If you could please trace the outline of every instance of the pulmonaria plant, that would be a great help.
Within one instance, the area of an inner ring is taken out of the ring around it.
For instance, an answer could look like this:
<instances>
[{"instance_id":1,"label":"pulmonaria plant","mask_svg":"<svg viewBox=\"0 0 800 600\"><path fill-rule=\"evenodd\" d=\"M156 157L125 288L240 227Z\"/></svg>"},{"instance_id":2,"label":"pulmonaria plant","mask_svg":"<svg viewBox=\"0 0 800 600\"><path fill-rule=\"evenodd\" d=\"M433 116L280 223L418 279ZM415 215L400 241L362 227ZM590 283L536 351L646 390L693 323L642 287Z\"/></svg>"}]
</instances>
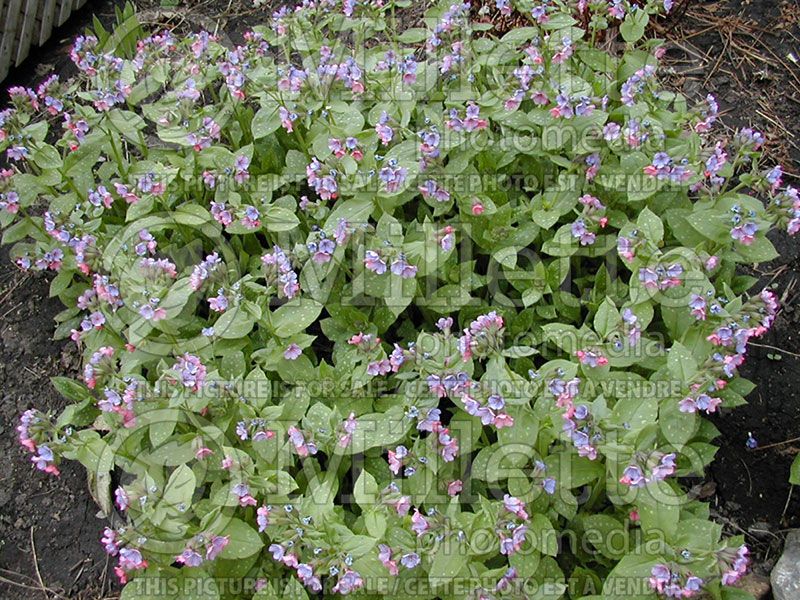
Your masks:
<instances>
[{"instance_id":1,"label":"pulmonaria plant","mask_svg":"<svg viewBox=\"0 0 800 600\"><path fill-rule=\"evenodd\" d=\"M672 2L580 1L496 2L497 11L528 16L529 23L497 38L465 2L433 7L420 27L397 32L395 12L410 2L329 0L280 9L231 49L209 32L154 33L127 55L89 35L78 38L70 54L80 74L67 82L51 76L36 91L16 87L0 117L0 226L20 269L53 272L51 292L65 303L55 333L77 344L84 364L80 378L53 381L73 403L57 417L31 407L20 419L19 438L35 468L57 476L63 459L80 460L90 472L95 497L111 521L101 538L129 599L175 592L172 597L257 598L359 595L366 597L635 599L709 597L731 600L747 596L731 587L747 570L748 550L709 519L709 506L687 495L677 478L700 474L713 457L717 430L703 416L741 404L754 385L737 375L751 341L769 329L779 309L771 290L750 291L756 280L736 275L736 265L764 262L777 256L767 231L800 231L800 198L778 167L762 164L763 135L746 128L725 141L714 136L718 108L712 96L693 102L659 86L660 41L642 39L648 20ZM619 34L625 51L609 55L596 42Z\"/></svg>"}]
</instances>

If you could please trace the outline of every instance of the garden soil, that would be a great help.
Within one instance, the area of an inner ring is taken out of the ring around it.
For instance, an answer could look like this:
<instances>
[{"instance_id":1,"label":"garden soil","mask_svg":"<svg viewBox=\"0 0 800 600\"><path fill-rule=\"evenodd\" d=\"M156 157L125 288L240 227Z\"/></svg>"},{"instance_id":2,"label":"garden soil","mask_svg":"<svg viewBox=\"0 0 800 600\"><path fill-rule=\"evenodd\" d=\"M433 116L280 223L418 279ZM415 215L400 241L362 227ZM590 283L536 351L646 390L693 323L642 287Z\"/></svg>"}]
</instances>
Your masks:
<instances>
[{"instance_id":1,"label":"garden soil","mask_svg":"<svg viewBox=\"0 0 800 600\"><path fill-rule=\"evenodd\" d=\"M53 318L61 308L57 300L48 297L48 276L22 273L9 263L7 249L0 251L0 453L0 599L64 598L86 600L117 597L119 591L99 540L104 524L88 491L84 469L77 463L63 462L61 478L38 474L16 441L17 416L31 405L57 414L66 404L48 383L49 376L77 374L80 357L71 342L52 341ZM721 433L718 454L705 478L688 481L694 494L707 501L730 534L743 534L754 552L756 572L767 573L777 559L787 529L800 526L800 489L792 489L788 482L789 468L800 447L800 244L778 232L772 239L782 256L752 274L774 289L783 304L772 330L752 347L743 374L759 384L746 405L713 418ZM678 3L677 14L656 24L654 34L669 41L663 74L671 86L696 99L713 92L720 102L722 126L728 129L749 124L771 136L770 156L784 166L788 180L800 183L800 4L796 1L691 0ZM146 21L175 29L217 26L236 43L244 30L263 21L271 11L267 6L258 9L237 0L188 1L173 9L142 0L136 3ZM70 75L69 40L89 25L88 13L93 10L106 25L113 21L113 1L95 0L49 43L9 76L2 86L32 85L52 72ZM419 2L399 17L406 23L416 23L426 3ZM760 444L753 450L745 445L750 435Z\"/></svg>"}]
</instances>

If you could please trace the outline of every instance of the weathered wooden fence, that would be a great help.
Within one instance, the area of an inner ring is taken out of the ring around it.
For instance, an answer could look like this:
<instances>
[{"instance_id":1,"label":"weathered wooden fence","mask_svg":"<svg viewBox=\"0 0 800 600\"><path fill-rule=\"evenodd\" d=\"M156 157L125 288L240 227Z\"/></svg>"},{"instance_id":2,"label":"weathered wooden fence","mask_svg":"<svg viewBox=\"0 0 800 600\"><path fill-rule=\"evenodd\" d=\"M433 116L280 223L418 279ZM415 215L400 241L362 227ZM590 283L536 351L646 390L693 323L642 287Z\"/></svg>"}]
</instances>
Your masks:
<instances>
[{"instance_id":1,"label":"weathered wooden fence","mask_svg":"<svg viewBox=\"0 0 800 600\"><path fill-rule=\"evenodd\" d=\"M20 65L30 52L31 47L41 45L49 39L55 27L62 25L74 11L82 7L88 0L0 0L0 81L4 80L11 67Z\"/></svg>"}]
</instances>

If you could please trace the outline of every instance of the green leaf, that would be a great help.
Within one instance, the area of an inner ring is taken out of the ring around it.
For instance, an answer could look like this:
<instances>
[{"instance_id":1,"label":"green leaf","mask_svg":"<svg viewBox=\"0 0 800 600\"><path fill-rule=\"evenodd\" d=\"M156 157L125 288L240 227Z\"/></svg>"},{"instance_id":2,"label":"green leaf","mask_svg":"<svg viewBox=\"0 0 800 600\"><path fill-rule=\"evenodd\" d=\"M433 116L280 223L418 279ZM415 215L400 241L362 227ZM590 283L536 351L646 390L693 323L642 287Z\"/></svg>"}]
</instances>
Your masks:
<instances>
[{"instance_id":1,"label":"green leaf","mask_svg":"<svg viewBox=\"0 0 800 600\"><path fill-rule=\"evenodd\" d=\"M679 449L694 438L699 426L700 420L696 413L684 413L679 410L679 400L676 398L668 398L661 402L658 421L660 429L666 440L675 446Z\"/></svg>"},{"instance_id":2,"label":"green leaf","mask_svg":"<svg viewBox=\"0 0 800 600\"><path fill-rule=\"evenodd\" d=\"M582 518L585 539L590 543L604 556L613 560L619 560L625 555L628 547L628 535L622 523L618 520L608 515L603 514L587 515Z\"/></svg>"},{"instance_id":3,"label":"green leaf","mask_svg":"<svg viewBox=\"0 0 800 600\"><path fill-rule=\"evenodd\" d=\"M656 600L656 593L648 586L648 580L651 574L652 567L657 563L662 562L660 557L656 557L646 554L641 545L636 551L626 555L614 568L606 579L603 588L603 600Z\"/></svg>"},{"instance_id":4,"label":"green leaf","mask_svg":"<svg viewBox=\"0 0 800 600\"><path fill-rule=\"evenodd\" d=\"M291 577L283 591L281 596L281 600L308 600L308 594L298 579Z\"/></svg>"},{"instance_id":5,"label":"green leaf","mask_svg":"<svg viewBox=\"0 0 800 600\"><path fill-rule=\"evenodd\" d=\"M162 499L167 506L180 508L182 506L186 508L190 507L192 499L196 486L196 478L191 468L185 464L176 468L171 475L165 487Z\"/></svg>"},{"instance_id":6,"label":"green leaf","mask_svg":"<svg viewBox=\"0 0 800 600\"><path fill-rule=\"evenodd\" d=\"M362 131L365 121L362 114L354 104L340 102L332 105L330 115L334 122L337 128L341 129L344 134L350 136L355 136Z\"/></svg>"},{"instance_id":7,"label":"green leaf","mask_svg":"<svg viewBox=\"0 0 800 600\"><path fill-rule=\"evenodd\" d=\"M770 240L763 236L757 236L751 245L745 245L737 242L734 247L737 253L748 263L758 263L771 261L780 255Z\"/></svg>"},{"instance_id":8,"label":"green leaf","mask_svg":"<svg viewBox=\"0 0 800 600\"><path fill-rule=\"evenodd\" d=\"M242 559L253 555L260 551L264 545L259 534L254 528L237 518L232 518L218 535L230 536L229 544L222 551L219 556L226 559Z\"/></svg>"},{"instance_id":9,"label":"green leaf","mask_svg":"<svg viewBox=\"0 0 800 600\"><path fill-rule=\"evenodd\" d=\"M599 307L594 318L593 327L600 337L604 339L613 331L619 327L622 322L621 314L614 302L610 298L606 297Z\"/></svg>"},{"instance_id":10,"label":"green leaf","mask_svg":"<svg viewBox=\"0 0 800 600\"><path fill-rule=\"evenodd\" d=\"M720 212L711 210L699 210L685 217L686 222L699 233L711 241L721 242L729 236L730 225Z\"/></svg>"},{"instance_id":11,"label":"green leaf","mask_svg":"<svg viewBox=\"0 0 800 600\"><path fill-rule=\"evenodd\" d=\"M377 539L383 538L387 527L387 517L379 510L373 510L366 513L364 518L366 528L369 534L373 536Z\"/></svg>"},{"instance_id":12,"label":"green leaf","mask_svg":"<svg viewBox=\"0 0 800 600\"><path fill-rule=\"evenodd\" d=\"M134 143L140 143L139 132L146 128L146 124L144 120L134 112L115 109L107 113L107 115L113 127L128 140Z\"/></svg>"},{"instance_id":13,"label":"green leaf","mask_svg":"<svg viewBox=\"0 0 800 600\"><path fill-rule=\"evenodd\" d=\"M99 412L95 405L94 398L88 397L83 400L76 403L66 406L56 421L56 428L63 428L69 425L76 427L81 427L89 425L93 422Z\"/></svg>"},{"instance_id":14,"label":"green leaf","mask_svg":"<svg viewBox=\"0 0 800 600\"><path fill-rule=\"evenodd\" d=\"M275 206L268 206L264 212L263 221L266 227L267 231L274 232L278 232L293 231L299 226L299 221L295 213L286 208Z\"/></svg>"},{"instance_id":15,"label":"green leaf","mask_svg":"<svg viewBox=\"0 0 800 600\"><path fill-rule=\"evenodd\" d=\"M240 339L246 337L252 330L255 322L252 317L239 307L229 309L220 316L213 326L215 336L224 339Z\"/></svg>"},{"instance_id":16,"label":"green leaf","mask_svg":"<svg viewBox=\"0 0 800 600\"><path fill-rule=\"evenodd\" d=\"M651 392L646 394L638 394L634 397L624 398L620 398L615 404L610 418L613 423L620 425L625 425L629 428L635 431L640 429L649 424L656 422L658 415L658 397Z\"/></svg>"},{"instance_id":17,"label":"green leaf","mask_svg":"<svg viewBox=\"0 0 800 600\"><path fill-rule=\"evenodd\" d=\"M121 55L125 49L124 41L138 30L140 30L140 25L137 16L133 14L115 26L113 32L105 41L102 45L103 52L112 53L116 52Z\"/></svg>"},{"instance_id":18,"label":"green leaf","mask_svg":"<svg viewBox=\"0 0 800 600\"><path fill-rule=\"evenodd\" d=\"M356 502L362 509L375 505L376 499L379 492L379 487L374 477L364 468L356 481L353 492Z\"/></svg>"},{"instance_id":19,"label":"green leaf","mask_svg":"<svg viewBox=\"0 0 800 600\"><path fill-rule=\"evenodd\" d=\"M672 540L675 536L680 518L680 508L683 501L682 496L677 493L664 481L650 483L645 487L637 489L636 503L640 517L640 525L645 534L656 539Z\"/></svg>"},{"instance_id":20,"label":"green leaf","mask_svg":"<svg viewBox=\"0 0 800 600\"><path fill-rule=\"evenodd\" d=\"M77 447L74 453L65 453L66 458L74 458L81 462L87 470L92 473L101 473L109 471L113 467L114 461L114 451L99 435L96 431L90 430L82 430L77 435L79 442L72 442Z\"/></svg>"},{"instance_id":21,"label":"green leaf","mask_svg":"<svg viewBox=\"0 0 800 600\"><path fill-rule=\"evenodd\" d=\"M549 519L545 515L538 513L532 514L530 525L530 531L533 536L533 540L534 546L543 554L551 556L556 556L558 551L557 534L555 529Z\"/></svg>"},{"instance_id":22,"label":"green leaf","mask_svg":"<svg viewBox=\"0 0 800 600\"><path fill-rule=\"evenodd\" d=\"M277 309L271 316L271 323L276 336L282 338L286 338L299 333L304 330L319 317L323 307L319 302L305 298L297 298Z\"/></svg>"},{"instance_id":23,"label":"green leaf","mask_svg":"<svg viewBox=\"0 0 800 600\"><path fill-rule=\"evenodd\" d=\"M540 564L541 558L541 552L523 548L524 551L520 551L513 554L509 557L509 562L510 566L516 569L519 576L523 578L532 577L536 572Z\"/></svg>"},{"instance_id":24,"label":"green leaf","mask_svg":"<svg viewBox=\"0 0 800 600\"><path fill-rule=\"evenodd\" d=\"M755 596L751 593L743 589L735 588L727 586L724 586L721 591L721 600L755 600Z\"/></svg>"},{"instance_id":25,"label":"green leaf","mask_svg":"<svg viewBox=\"0 0 800 600\"><path fill-rule=\"evenodd\" d=\"M663 240L664 234L664 226L660 218L648 208L646 206L640 213L637 222L637 227L647 240L657 244Z\"/></svg>"},{"instance_id":26,"label":"green leaf","mask_svg":"<svg viewBox=\"0 0 800 600\"><path fill-rule=\"evenodd\" d=\"M409 28L397 37L398 41L403 44L414 44L426 40L429 35L428 31L423 28Z\"/></svg>"},{"instance_id":27,"label":"green leaf","mask_svg":"<svg viewBox=\"0 0 800 600\"><path fill-rule=\"evenodd\" d=\"M667 363L670 374L683 384L689 382L698 370L698 363L690 351L679 342L675 342L668 352L668 358Z\"/></svg>"},{"instance_id":28,"label":"green leaf","mask_svg":"<svg viewBox=\"0 0 800 600\"><path fill-rule=\"evenodd\" d=\"M455 536L451 536L443 541L438 547L429 569L429 581L434 588L448 585L458 574L467 563L467 550L463 543L457 540Z\"/></svg>"},{"instance_id":29,"label":"green leaf","mask_svg":"<svg viewBox=\"0 0 800 600\"><path fill-rule=\"evenodd\" d=\"M262 106L255 114L251 123L251 132L254 140L258 140L274 132L279 128L281 123L278 105L270 105L268 106Z\"/></svg>"},{"instance_id":30,"label":"green leaf","mask_svg":"<svg viewBox=\"0 0 800 600\"><path fill-rule=\"evenodd\" d=\"M634 43L640 40L644 34L650 17L644 9L639 8L629 12L620 28L620 32L624 40L629 43Z\"/></svg>"},{"instance_id":31,"label":"green leaf","mask_svg":"<svg viewBox=\"0 0 800 600\"><path fill-rule=\"evenodd\" d=\"M82 383L66 377L51 377L51 383L58 393L70 400L78 402L92 398L91 391Z\"/></svg>"},{"instance_id":32,"label":"green leaf","mask_svg":"<svg viewBox=\"0 0 800 600\"><path fill-rule=\"evenodd\" d=\"M62 159L58 151L52 146L44 144L34 150L31 156L32 161L41 169L60 169L63 163Z\"/></svg>"},{"instance_id":33,"label":"green leaf","mask_svg":"<svg viewBox=\"0 0 800 600\"><path fill-rule=\"evenodd\" d=\"M790 470L790 475L789 480L791 484L796 485L800 485L800 454L798 454L793 461Z\"/></svg>"},{"instance_id":34,"label":"green leaf","mask_svg":"<svg viewBox=\"0 0 800 600\"><path fill-rule=\"evenodd\" d=\"M33 221L29 219L23 219L4 230L1 242L3 245L12 244L32 234L37 229Z\"/></svg>"},{"instance_id":35,"label":"green leaf","mask_svg":"<svg viewBox=\"0 0 800 600\"><path fill-rule=\"evenodd\" d=\"M358 417L358 424L350 445L345 450L337 446L336 453L357 454L374 447L389 446L397 443L404 438L411 425L410 420L405 418L402 407L397 406L390 409L383 413L369 413Z\"/></svg>"}]
</instances>

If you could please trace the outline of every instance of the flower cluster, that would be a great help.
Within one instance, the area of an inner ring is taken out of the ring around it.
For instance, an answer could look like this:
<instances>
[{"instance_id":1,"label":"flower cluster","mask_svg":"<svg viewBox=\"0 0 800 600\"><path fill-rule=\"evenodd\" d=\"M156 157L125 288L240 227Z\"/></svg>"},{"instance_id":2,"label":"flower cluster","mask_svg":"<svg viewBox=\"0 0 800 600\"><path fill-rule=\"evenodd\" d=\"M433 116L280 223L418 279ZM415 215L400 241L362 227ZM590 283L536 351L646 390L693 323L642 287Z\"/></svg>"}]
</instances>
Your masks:
<instances>
[{"instance_id":1,"label":"flower cluster","mask_svg":"<svg viewBox=\"0 0 800 600\"><path fill-rule=\"evenodd\" d=\"M651 588L664 597L669 598L689 598L695 596L701 589L704 583L702 579L696 576L683 574L679 571L670 569L669 565L659 564L652 568L649 581Z\"/></svg>"},{"instance_id":2,"label":"flower cluster","mask_svg":"<svg viewBox=\"0 0 800 600\"><path fill-rule=\"evenodd\" d=\"M82 356L82 378L53 382L73 404L57 417L26 410L18 434L35 468L56 475L64 459L79 460L102 481L121 473L112 498L127 523L102 535L120 580L193 569L209 579L253 577L262 596L296 595L299 585L319 595L384 594L385 575L431 588L432 598L465 585L464 596L490 599L547 582L561 596L575 578L598 581L628 562L617 553L596 557L548 539L556 530L627 530L663 540L638 582L664 597L691 597L705 587L734 584L748 566L741 540L708 539L708 529L678 530L676 521L702 518L698 502L681 488L679 465L705 466L715 430L701 419L743 402L753 385L737 373L751 346L779 317L773 291L751 291L749 278L733 278L737 265L767 262L778 255L767 233L800 231L800 197L779 166L763 164L764 135L746 128L721 141L713 134L720 109L710 95L693 104L662 92L657 72L664 48L643 39L646 22L672 2L498 1L482 9L450 0L432 8L421 27L398 33L392 0L323 0L281 8L235 46L208 32L154 32L123 53L91 35L79 37L70 53L79 73L74 81L50 77L34 89L14 88L0 118L0 151L9 160L0 173L0 228L20 269L51 272L51 292L65 303L56 335L74 340ZM670 523L655 522L645 493L668 485L674 495ZM496 37L486 13L528 20L527 26ZM615 18L627 47L595 44ZM289 572L292 586L276 588Z\"/></svg>"}]
</instances>

